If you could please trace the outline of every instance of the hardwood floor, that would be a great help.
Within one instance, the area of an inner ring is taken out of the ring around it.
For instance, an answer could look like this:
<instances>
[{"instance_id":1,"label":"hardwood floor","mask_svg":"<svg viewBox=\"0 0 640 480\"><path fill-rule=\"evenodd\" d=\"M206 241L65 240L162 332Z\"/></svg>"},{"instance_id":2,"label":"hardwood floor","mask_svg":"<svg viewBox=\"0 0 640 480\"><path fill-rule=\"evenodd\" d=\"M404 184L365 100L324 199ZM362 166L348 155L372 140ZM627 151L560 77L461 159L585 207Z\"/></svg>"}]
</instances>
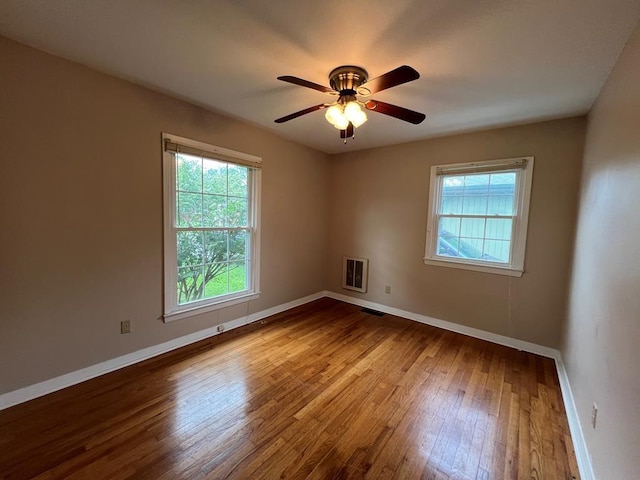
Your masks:
<instances>
[{"instance_id":1,"label":"hardwood floor","mask_svg":"<svg viewBox=\"0 0 640 480\"><path fill-rule=\"evenodd\" d=\"M264 323L247 326L0 412L0 478L7 479L340 479L573 479L579 477L554 364L552 360L387 315L377 317L360 311L358 307L326 298L270 318Z\"/></svg>"}]
</instances>

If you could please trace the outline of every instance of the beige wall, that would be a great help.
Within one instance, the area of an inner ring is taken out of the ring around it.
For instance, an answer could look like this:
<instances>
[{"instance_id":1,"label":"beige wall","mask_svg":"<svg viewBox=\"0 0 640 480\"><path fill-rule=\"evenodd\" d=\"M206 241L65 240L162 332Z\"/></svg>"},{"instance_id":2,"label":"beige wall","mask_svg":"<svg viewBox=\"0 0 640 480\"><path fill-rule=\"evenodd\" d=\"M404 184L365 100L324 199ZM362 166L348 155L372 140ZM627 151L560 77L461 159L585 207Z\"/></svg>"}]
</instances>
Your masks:
<instances>
[{"instance_id":1,"label":"beige wall","mask_svg":"<svg viewBox=\"0 0 640 480\"><path fill-rule=\"evenodd\" d=\"M3 73L0 77L0 118L2 174L0 178L0 272L0 361L6 367L0 379L0 394L326 289L349 294L340 287L341 258L344 253L370 258L370 293L353 295L418 313L549 346L558 346L564 315L585 121L578 118L462 135L330 157L248 125L0 38ZM261 298L253 302L169 324L162 323L162 212L160 132L165 131L264 157ZM429 168L431 164L520 156L536 156L525 276L517 278L423 265ZM119 321L132 319L133 334L119 335ZM392 285L392 295L384 294L384 285Z\"/></svg>"},{"instance_id":2,"label":"beige wall","mask_svg":"<svg viewBox=\"0 0 640 480\"><path fill-rule=\"evenodd\" d=\"M10 391L266 308L323 290L325 281L328 161L325 155L250 126L15 43L0 37L0 162L0 366L0 393ZM262 235L261 294L257 301L165 325L162 321L162 235L161 132L169 132L263 157ZM133 333L120 336L119 321L131 319Z\"/></svg>"},{"instance_id":3,"label":"beige wall","mask_svg":"<svg viewBox=\"0 0 640 480\"><path fill-rule=\"evenodd\" d=\"M330 179L331 197L330 219L329 286L331 290L421 314L552 347L558 347L564 318L585 126L584 118L570 119L449 137L341 155L332 158ZM524 276L517 278L423 264L430 165L514 157L534 154L535 162ZM353 255L369 258L369 291L365 294L341 290L342 255ZM384 293L385 284L393 287L390 296Z\"/></svg>"},{"instance_id":4,"label":"beige wall","mask_svg":"<svg viewBox=\"0 0 640 480\"><path fill-rule=\"evenodd\" d=\"M624 50L589 116L574 265L570 293L570 304L563 353L578 412L592 459L597 479L639 479L640 464L640 181L640 27L638 27ZM591 426L592 402L597 402L599 409L596 431Z\"/></svg>"}]
</instances>

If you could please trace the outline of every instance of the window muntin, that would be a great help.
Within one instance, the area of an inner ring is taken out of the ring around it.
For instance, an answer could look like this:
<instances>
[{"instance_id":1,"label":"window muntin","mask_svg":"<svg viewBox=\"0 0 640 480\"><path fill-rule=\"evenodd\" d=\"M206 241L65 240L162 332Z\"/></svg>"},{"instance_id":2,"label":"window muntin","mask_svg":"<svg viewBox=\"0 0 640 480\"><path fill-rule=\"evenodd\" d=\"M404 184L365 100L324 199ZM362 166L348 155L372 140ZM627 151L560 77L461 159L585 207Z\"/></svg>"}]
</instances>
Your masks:
<instances>
[{"instance_id":1,"label":"window muntin","mask_svg":"<svg viewBox=\"0 0 640 480\"><path fill-rule=\"evenodd\" d=\"M203 309L219 308L258 292L258 233L259 159L228 150L165 134L165 253L165 319L172 319L183 312L199 313ZM242 164L233 163L233 154L241 155ZM255 167L247 166L247 158L257 160ZM179 151L179 143L186 144L187 153Z\"/></svg>"},{"instance_id":2,"label":"window muntin","mask_svg":"<svg viewBox=\"0 0 640 480\"><path fill-rule=\"evenodd\" d=\"M248 187L249 168L247 167L185 154L176 154L176 208L174 214L177 248L177 296L179 305L248 290L248 273L250 269L250 255L249 196Z\"/></svg>"},{"instance_id":3,"label":"window muntin","mask_svg":"<svg viewBox=\"0 0 640 480\"><path fill-rule=\"evenodd\" d=\"M474 173L466 175L442 175L442 193L436 215L438 219L438 242L437 255L481 260L509 264L511 255L511 236L515 213L515 189L517 172L486 173Z\"/></svg>"},{"instance_id":4,"label":"window muntin","mask_svg":"<svg viewBox=\"0 0 640 480\"><path fill-rule=\"evenodd\" d=\"M521 159L511 159L464 164L437 166L432 168L431 192L425 263L517 275L522 274L533 157Z\"/></svg>"}]
</instances>

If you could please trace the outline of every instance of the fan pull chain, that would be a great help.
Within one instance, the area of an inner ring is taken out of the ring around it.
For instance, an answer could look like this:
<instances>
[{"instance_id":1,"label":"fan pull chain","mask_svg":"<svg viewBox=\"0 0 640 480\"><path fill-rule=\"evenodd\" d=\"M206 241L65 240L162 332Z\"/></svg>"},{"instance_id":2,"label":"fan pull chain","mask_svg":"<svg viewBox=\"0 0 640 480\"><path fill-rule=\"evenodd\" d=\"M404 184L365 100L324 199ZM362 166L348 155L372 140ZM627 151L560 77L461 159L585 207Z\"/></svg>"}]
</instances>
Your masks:
<instances>
[{"instance_id":1,"label":"fan pull chain","mask_svg":"<svg viewBox=\"0 0 640 480\"><path fill-rule=\"evenodd\" d=\"M343 142L346 146L348 138L349 137L345 137L344 142ZM353 141L355 138L355 131L354 133L351 138L352 138Z\"/></svg>"}]
</instances>

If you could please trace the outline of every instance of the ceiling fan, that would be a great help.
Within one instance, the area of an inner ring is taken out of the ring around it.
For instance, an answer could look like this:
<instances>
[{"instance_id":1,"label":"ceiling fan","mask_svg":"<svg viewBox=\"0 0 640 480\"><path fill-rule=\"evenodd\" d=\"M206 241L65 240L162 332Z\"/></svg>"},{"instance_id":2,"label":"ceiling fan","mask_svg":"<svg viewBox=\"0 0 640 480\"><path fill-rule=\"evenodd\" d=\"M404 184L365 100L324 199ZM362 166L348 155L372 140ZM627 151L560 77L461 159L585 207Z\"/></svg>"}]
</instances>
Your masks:
<instances>
[{"instance_id":1,"label":"ceiling fan","mask_svg":"<svg viewBox=\"0 0 640 480\"><path fill-rule=\"evenodd\" d=\"M377 112L414 124L419 124L425 119L425 115L421 113L401 107L376 100L366 98L371 94L418 79L420 75L414 68L404 65L368 81L368 72L359 66L340 66L331 71L329 78L330 87L323 86L294 76L279 76L278 80L313 89L325 93L338 96L337 101L330 103L322 103L276 119L275 123L283 123L301 116L318 110L327 109L325 116L328 122L340 131L340 138L346 139L354 136L354 129L358 127L367 121L366 113L362 110L361 106L370 111ZM366 97L362 101L357 97Z\"/></svg>"}]
</instances>

